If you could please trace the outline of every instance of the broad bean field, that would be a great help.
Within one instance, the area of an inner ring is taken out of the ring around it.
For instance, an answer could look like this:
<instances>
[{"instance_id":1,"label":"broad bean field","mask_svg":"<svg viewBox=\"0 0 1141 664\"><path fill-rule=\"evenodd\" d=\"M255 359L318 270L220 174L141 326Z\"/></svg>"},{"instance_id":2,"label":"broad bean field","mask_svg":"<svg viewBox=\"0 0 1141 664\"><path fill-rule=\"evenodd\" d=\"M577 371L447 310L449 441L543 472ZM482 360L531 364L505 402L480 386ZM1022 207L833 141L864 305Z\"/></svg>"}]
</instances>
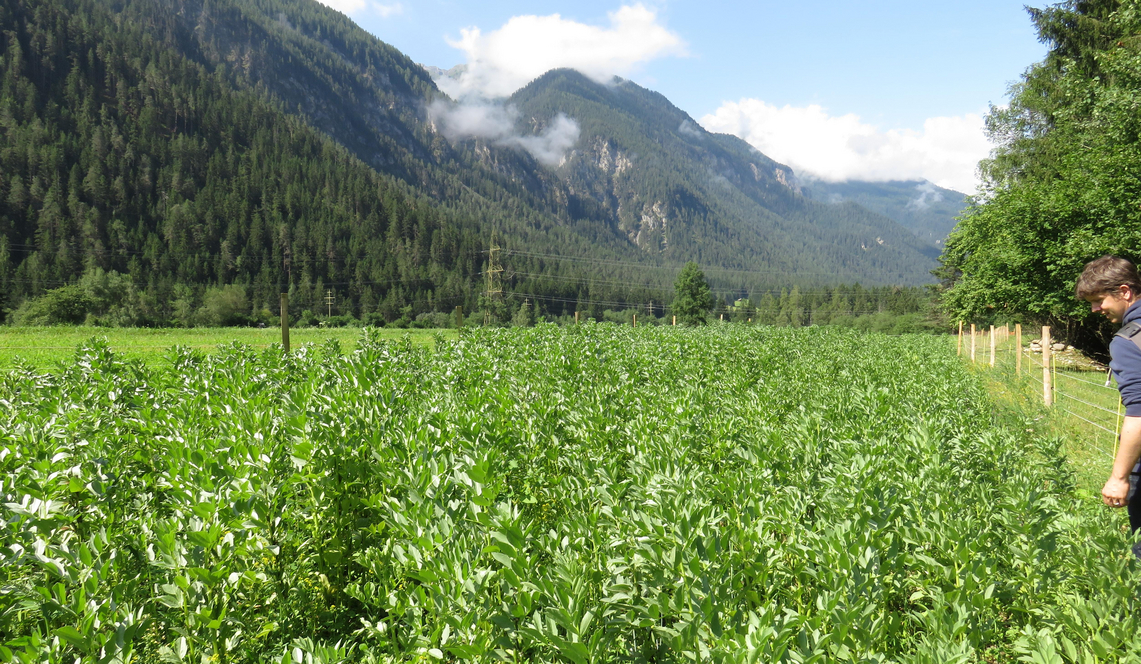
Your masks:
<instances>
[{"instance_id":1,"label":"broad bean field","mask_svg":"<svg viewBox=\"0 0 1141 664\"><path fill-rule=\"evenodd\" d=\"M472 331L425 346L365 336L350 354L333 341L291 353L232 345L211 356L176 348L157 366L124 361L96 340L82 346L65 370L49 373L18 367L0 377L0 528L0 661L25 662L493 662L1036 662L1138 661L1138 571L1120 515L1079 500L1058 444L996 420L985 392L943 338L864 335L841 330L720 326L704 329L586 326Z\"/></svg>"}]
</instances>

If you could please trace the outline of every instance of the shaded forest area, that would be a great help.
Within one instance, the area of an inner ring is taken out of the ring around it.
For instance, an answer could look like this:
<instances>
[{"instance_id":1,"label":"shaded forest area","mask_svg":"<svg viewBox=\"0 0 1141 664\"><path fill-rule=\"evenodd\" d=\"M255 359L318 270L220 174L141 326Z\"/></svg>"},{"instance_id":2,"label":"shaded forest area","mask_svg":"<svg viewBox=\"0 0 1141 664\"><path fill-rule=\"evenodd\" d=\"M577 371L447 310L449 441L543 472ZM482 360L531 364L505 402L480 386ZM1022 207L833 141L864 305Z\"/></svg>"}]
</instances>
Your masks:
<instances>
[{"instance_id":1,"label":"shaded forest area","mask_svg":"<svg viewBox=\"0 0 1141 664\"><path fill-rule=\"evenodd\" d=\"M250 317L276 303L278 293L287 289L299 309L317 309L329 288L339 293L338 305L397 319L404 307L447 308L474 300L470 277L481 269L480 242L400 183L376 173L326 137L274 106L263 94L233 87L224 70L211 71L174 55L128 24L117 24L91 3L18 1L0 6L0 38L5 42L0 64L0 294L9 308L28 298L69 285L73 288L57 295L84 309L84 292L95 282L107 282L122 304L107 323L127 325L191 324L211 320L211 299L243 293ZM87 312L99 314L97 294Z\"/></svg>"}]
</instances>

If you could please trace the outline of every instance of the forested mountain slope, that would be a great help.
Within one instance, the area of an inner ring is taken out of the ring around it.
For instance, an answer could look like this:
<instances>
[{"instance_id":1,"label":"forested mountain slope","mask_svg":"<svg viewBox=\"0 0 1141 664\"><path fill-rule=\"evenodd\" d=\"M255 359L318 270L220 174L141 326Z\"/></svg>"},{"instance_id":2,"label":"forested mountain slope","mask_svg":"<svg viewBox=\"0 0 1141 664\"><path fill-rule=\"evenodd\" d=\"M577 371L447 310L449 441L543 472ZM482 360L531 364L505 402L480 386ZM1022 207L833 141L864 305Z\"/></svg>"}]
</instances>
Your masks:
<instances>
[{"instance_id":1,"label":"forested mountain slope","mask_svg":"<svg viewBox=\"0 0 1141 664\"><path fill-rule=\"evenodd\" d=\"M879 182L861 181L829 182L818 180L807 180L801 184L804 193L816 200L831 203L854 202L860 206L888 217L910 230L923 240L937 246L942 246L945 240L955 227L956 219L968 205L966 194L937 186L925 180L908 180Z\"/></svg>"},{"instance_id":2,"label":"forested mountain slope","mask_svg":"<svg viewBox=\"0 0 1141 664\"><path fill-rule=\"evenodd\" d=\"M629 143L644 157L626 170L635 179L624 210L596 198L591 190L608 186L611 174L543 166L528 152L488 139L445 140L428 106L442 97L423 71L394 49L364 33L341 16L308 0L215 0L210 7L229 6L226 22L218 20L219 11L189 0L178 4L179 26L211 61L242 61L249 80L267 88L374 167L410 181L484 227L500 227L513 247L592 255L601 247L628 257L632 244L673 262L695 259L713 267L760 268L779 277L778 283L825 268L830 280L907 283L927 280L936 251L897 234L894 224L856 209L831 209L793 198L774 174L778 166L743 142L729 136L712 138L713 150L694 146L705 132L662 96L629 83L603 87L572 71L551 72L506 102L521 112L517 120L519 136L541 134L562 113L583 130L574 148L590 160L602 139L618 150ZM673 252L653 252L653 230L632 227L655 224L653 207L678 214ZM721 198L741 198L733 189L741 189L757 206L736 199L718 207ZM780 166L782 179L793 181L791 170ZM733 187L723 186L718 176L732 178ZM645 216L635 211L640 201L649 211ZM661 200L669 192L676 200Z\"/></svg>"},{"instance_id":3,"label":"forested mountain slope","mask_svg":"<svg viewBox=\"0 0 1141 664\"><path fill-rule=\"evenodd\" d=\"M522 121L541 126L561 112L579 123L582 133L565 163L555 170L571 190L616 223L618 230L643 251L676 261L692 258L709 265L766 271L785 276L819 277L823 271L834 280L910 283L924 280L931 259L938 253L891 220L855 205L831 206L814 201L801 194L791 169L769 159L738 138L707 133L661 95L624 80L603 86L572 70L556 70L539 78L507 100L521 111Z\"/></svg>"},{"instance_id":4,"label":"forested mountain slope","mask_svg":"<svg viewBox=\"0 0 1141 664\"><path fill-rule=\"evenodd\" d=\"M0 7L4 47L0 68L0 123L3 149L0 153L0 291L14 300L71 282L80 274L98 269L129 274L133 278L134 323L145 324L177 318L180 306L194 308L206 285L247 284L252 307L268 307L287 286L300 306L314 306L330 285L365 307L403 306L403 300L434 298L458 303L470 298L470 275L481 268L480 245L434 205L394 179L379 174L299 118L285 113L257 91L234 87L225 68L209 69L173 52L132 21L120 21L100 3L82 0L51 2L17 0Z\"/></svg>"},{"instance_id":5,"label":"forested mountain slope","mask_svg":"<svg viewBox=\"0 0 1141 664\"><path fill-rule=\"evenodd\" d=\"M386 317L477 305L487 248L494 235L505 248L506 288L563 309L584 301L637 303L668 298L675 265L692 258L701 261L721 294L744 294L796 283L920 283L926 281L933 248L891 220L855 204L826 205L801 194L790 171L733 137L708 134L661 96L625 81L603 86L571 71L553 71L508 99L518 135L510 141L442 132L439 116L458 108L439 92L425 70L333 11L311 0L14 0L0 7L0 279L7 307L101 269L130 275L131 323L187 322L211 292L229 283L242 285L251 313L274 305L277 291L289 289L298 308L318 308L326 289L333 289L342 312L379 312ZM573 123L579 131L561 159L549 161L520 146L560 122Z\"/></svg>"}]
</instances>

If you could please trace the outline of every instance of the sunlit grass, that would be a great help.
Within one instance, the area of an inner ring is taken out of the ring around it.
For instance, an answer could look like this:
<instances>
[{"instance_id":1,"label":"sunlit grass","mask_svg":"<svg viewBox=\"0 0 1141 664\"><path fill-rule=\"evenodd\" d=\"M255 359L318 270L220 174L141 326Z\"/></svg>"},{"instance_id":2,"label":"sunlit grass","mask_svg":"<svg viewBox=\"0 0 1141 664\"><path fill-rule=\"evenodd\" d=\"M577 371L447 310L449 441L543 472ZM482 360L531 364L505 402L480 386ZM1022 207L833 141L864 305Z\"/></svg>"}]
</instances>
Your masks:
<instances>
[{"instance_id":1,"label":"sunlit grass","mask_svg":"<svg viewBox=\"0 0 1141 664\"><path fill-rule=\"evenodd\" d=\"M71 360L78 345L92 338L105 338L113 350L127 359L139 359L150 365L160 362L172 346L186 346L211 354L221 345L237 342L256 348L265 348L282 342L280 328L107 328L76 326L56 327L0 327L0 370L12 369L19 360L36 369L52 369ZM336 339L345 351L353 350L361 336L360 328L297 328L290 330L290 346L295 348L308 343L319 344L328 339ZM430 344L434 330L379 329L375 332L380 338L399 339L408 335L416 346ZM455 330L440 330L448 338L454 338Z\"/></svg>"},{"instance_id":2,"label":"sunlit grass","mask_svg":"<svg viewBox=\"0 0 1141 664\"><path fill-rule=\"evenodd\" d=\"M1040 434L1060 438L1080 489L1092 496L1097 496L1109 472L1115 452L1120 424L1120 397L1114 382L1092 362L1074 358L1072 352L1067 352L1062 366L1053 366L1050 371L1054 404L1047 409L1044 397L1042 355L1023 350L1020 373L1016 360L1013 339L1002 339L996 344L995 367L990 369L989 343L983 338L976 348L975 369L989 377L988 389L999 409L1007 414L1018 413ZM969 362L969 349L964 343L962 357Z\"/></svg>"}]
</instances>

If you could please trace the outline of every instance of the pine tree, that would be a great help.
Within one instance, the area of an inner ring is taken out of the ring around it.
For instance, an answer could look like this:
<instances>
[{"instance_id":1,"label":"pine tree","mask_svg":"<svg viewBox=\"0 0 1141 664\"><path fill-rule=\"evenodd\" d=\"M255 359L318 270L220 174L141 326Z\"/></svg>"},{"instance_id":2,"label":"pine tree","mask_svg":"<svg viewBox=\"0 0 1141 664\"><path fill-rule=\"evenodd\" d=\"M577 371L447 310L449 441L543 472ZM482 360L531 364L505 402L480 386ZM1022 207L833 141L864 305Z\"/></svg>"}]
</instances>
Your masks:
<instances>
[{"instance_id":1,"label":"pine tree","mask_svg":"<svg viewBox=\"0 0 1141 664\"><path fill-rule=\"evenodd\" d=\"M789 305L789 293L787 289L782 289L777 305L777 309L775 317L774 324L778 326L791 326L789 315L790 310Z\"/></svg>"},{"instance_id":2,"label":"pine tree","mask_svg":"<svg viewBox=\"0 0 1141 664\"><path fill-rule=\"evenodd\" d=\"M534 325L534 312L529 300L524 300L515 314L512 320L512 325L516 327L530 327Z\"/></svg>"},{"instance_id":3,"label":"pine tree","mask_svg":"<svg viewBox=\"0 0 1141 664\"><path fill-rule=\"evenodd\" d=\"M787 325L794 327L799 327L803 325L804 321L804 309L802 305L800 291L798 286L794 286L792 290L788 293L787 297L782 296L782 309L780 313L780 319Z\"/></svg>"},{"instance_id":4,"label":"pine tree","mask_svg":"<svg viewBox=\"0 0 1141 664\"><path fill-rule=\"evenodd\" d=\"M757 308L757 314L756 323L766 325L775 325L777 321L778 302L770 292L766 292L761 298Z\"/></svg>"},{"instance_id":5,"label":"pine tree","mask_svg":"<svg viewBox=\"0 0 1141 664\"><path fill-rule=\"evenodd\" d=\"M712 305L710 289L703 272L695 262L691 261L684 266L676 280L674 299L671 307L673 314L677 316L679 323L686 325L703 325L707 323L707 314Z\"/></svg>"}]
</instances>

